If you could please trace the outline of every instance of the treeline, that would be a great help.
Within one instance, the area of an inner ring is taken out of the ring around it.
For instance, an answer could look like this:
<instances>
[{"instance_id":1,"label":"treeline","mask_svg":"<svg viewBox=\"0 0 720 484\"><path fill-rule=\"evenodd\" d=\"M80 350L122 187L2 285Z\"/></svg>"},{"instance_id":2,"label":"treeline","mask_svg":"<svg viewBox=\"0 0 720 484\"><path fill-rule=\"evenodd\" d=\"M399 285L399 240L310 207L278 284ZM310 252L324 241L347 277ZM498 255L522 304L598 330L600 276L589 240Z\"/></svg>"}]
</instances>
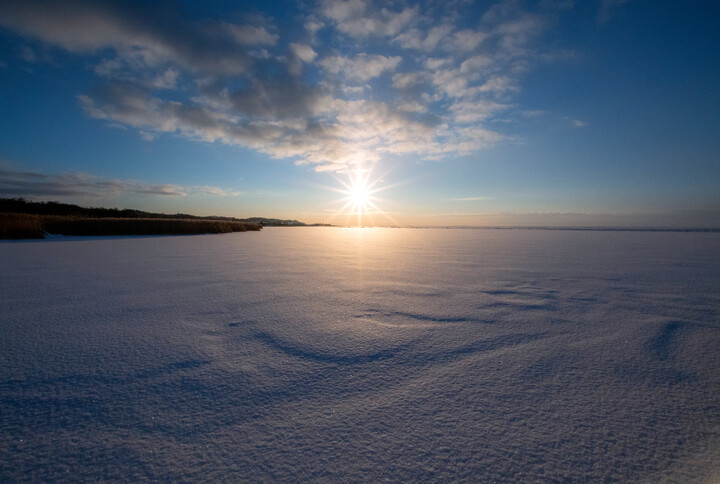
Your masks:
<instances>
[{"instance_id":1,"label":"treeline","mask_svg":"<svg viewBox=\"0 0 720 484\"><path fill-rule=\"evenodd\" d=\"M42 202L29 201L22 198L0 198L0 213L17 213L41 215L56 215L93 218L128 218L202 220L223 220L259 224L263 226L305 226L305 223L295 220L256 217L241 219L233 217L213 216L197 216L179 213L175 214L154 213L131 209L105 208L91 208L52 201Z\"/></svg>"},{"instance_id":2,"label":"treeline","mask_svg":"<svg viewBox=\"0 0 720 484\"><path fill-rule=\"evenodd\" d=\"M61 235L109 236L114 235L182 235L255 231L263 229L261 224L228 217L199 217L185 214L167 215L125 209L87 208L55 202L31 202L21 199L0 199L0 239L44 238L46 234Z\"/></svg>"},{"instance_id":3,"label":"treeline","mask_svg":"<svg viewBox=\"0 0 720 484\"><path fill-rule=\"evenodd\" d=\"M56 215L95 218L117 218L188 219L245 221L232 217L210 216L204 217L178 213L174 214L154 213L131 209L83 207L77 205L61 203L55 201L37 202L29 201L22 198L0 198L0 213L18 213L42 215Z\"/></svg>"}]
</instances>

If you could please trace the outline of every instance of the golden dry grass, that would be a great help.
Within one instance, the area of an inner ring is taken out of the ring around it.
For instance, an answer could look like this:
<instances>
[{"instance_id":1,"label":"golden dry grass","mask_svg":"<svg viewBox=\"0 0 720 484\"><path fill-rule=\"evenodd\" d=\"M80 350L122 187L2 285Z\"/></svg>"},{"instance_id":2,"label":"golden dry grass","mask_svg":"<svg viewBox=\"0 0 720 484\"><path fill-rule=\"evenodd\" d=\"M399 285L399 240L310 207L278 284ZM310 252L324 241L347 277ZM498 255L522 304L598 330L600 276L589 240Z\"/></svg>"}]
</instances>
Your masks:
<instances>
[{"instance_id":1,"label":"golden dry grass","mask_svg":"<svg viewBox=\"0 0 720 484\"><path fill-rule=\"evenodd\" d=\"M0 213L0 239L33 239L44 238L44 233L41 222L41 216L25 214L5 213Z\"/></svg>"}]
</instances>

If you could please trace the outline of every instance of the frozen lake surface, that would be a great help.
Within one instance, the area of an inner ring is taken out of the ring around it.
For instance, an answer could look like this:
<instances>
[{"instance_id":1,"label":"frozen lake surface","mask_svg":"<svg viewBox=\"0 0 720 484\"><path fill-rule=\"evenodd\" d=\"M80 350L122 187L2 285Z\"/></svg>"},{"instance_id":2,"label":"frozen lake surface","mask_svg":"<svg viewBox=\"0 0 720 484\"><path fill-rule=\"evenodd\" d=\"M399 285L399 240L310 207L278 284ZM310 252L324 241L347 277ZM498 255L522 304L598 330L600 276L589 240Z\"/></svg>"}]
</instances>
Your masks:
<instances>
[{"instance_id":1,"label":"frozen lake surface","mask_svg":"<svg viewBox=\"0 0 720 484\"><path fill-rule=\"evenodd\" d=\"M207 236L73 239L0 243L0 481L315 481L720 482L720 233L401 229L266 228L262 232Z\"/></svg>"}]
</instances>

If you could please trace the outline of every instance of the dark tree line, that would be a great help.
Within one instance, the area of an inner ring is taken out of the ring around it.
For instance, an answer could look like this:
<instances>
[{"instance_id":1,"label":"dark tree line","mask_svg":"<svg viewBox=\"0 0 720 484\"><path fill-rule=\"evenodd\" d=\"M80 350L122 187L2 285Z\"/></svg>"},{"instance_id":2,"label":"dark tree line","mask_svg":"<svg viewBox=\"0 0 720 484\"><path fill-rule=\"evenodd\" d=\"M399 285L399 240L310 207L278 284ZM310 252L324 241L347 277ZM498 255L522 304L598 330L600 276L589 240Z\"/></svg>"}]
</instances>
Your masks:
<instances>
[{"instance_id":1,"label":"dark tree line","mask_svg":"<svg viewBox=\"0 0 720 484\"><path fill-rule=\"evenodd\" d=\"M243 221L233 217L222 217L216 216L202 217L185 214L170 214L154 213L131 209L106 208L96 207L87 208L72 204L61 203L56 201L38 202L29 201L22 198L0 198L0 212L9 213L19 213L41 215L50 215L73 216L88 218L153 218L176 219L193 219Z\"/></svg>"},{"instance_id":2,"label":"dark tree line","mask_svg":"<svg viewBox=\"0 0 720 484\"><path fill-rule=\"evenodd\" d=\"M306 224L298 221L259 217L243 219L233 217L213 216L196 216L182 213L174 214L154 213L131 209L127 209L92 207L85 207L53 201L37 202L26 200L22 198L0 198L0 213L13 213L39 215L53 215L71 217L96 218L164 219L201 220L218 220L259 224L263 226L305 226Z\"/></svg>"}]
</instances>

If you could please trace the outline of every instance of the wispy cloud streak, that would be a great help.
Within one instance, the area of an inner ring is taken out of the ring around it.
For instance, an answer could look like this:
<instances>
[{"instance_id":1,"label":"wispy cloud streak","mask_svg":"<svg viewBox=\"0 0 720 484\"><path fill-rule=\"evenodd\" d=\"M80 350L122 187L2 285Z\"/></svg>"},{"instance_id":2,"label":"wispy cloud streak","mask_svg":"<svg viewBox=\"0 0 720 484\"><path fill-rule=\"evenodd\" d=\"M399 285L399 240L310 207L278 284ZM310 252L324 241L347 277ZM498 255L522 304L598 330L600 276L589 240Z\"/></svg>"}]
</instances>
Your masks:
<instances>
[{"instance_id":1,"label":"wispy cloud streak","mask_svg":"<svg viewBox=\"0 0 720 484\"><path fill-rule=\"evenodd\" d=\"M133 180L108 179L84 173L47 174L39 172L27 171L10 168L0 168L0 197L87 197L92 198L113 197L128 194L135 194L165 197L182 197L192 194L204 194L220 196L226 196L239 195L239 192L211 186L183 186L172 184L154 184Z\"/></svg>"}]
</instances>

